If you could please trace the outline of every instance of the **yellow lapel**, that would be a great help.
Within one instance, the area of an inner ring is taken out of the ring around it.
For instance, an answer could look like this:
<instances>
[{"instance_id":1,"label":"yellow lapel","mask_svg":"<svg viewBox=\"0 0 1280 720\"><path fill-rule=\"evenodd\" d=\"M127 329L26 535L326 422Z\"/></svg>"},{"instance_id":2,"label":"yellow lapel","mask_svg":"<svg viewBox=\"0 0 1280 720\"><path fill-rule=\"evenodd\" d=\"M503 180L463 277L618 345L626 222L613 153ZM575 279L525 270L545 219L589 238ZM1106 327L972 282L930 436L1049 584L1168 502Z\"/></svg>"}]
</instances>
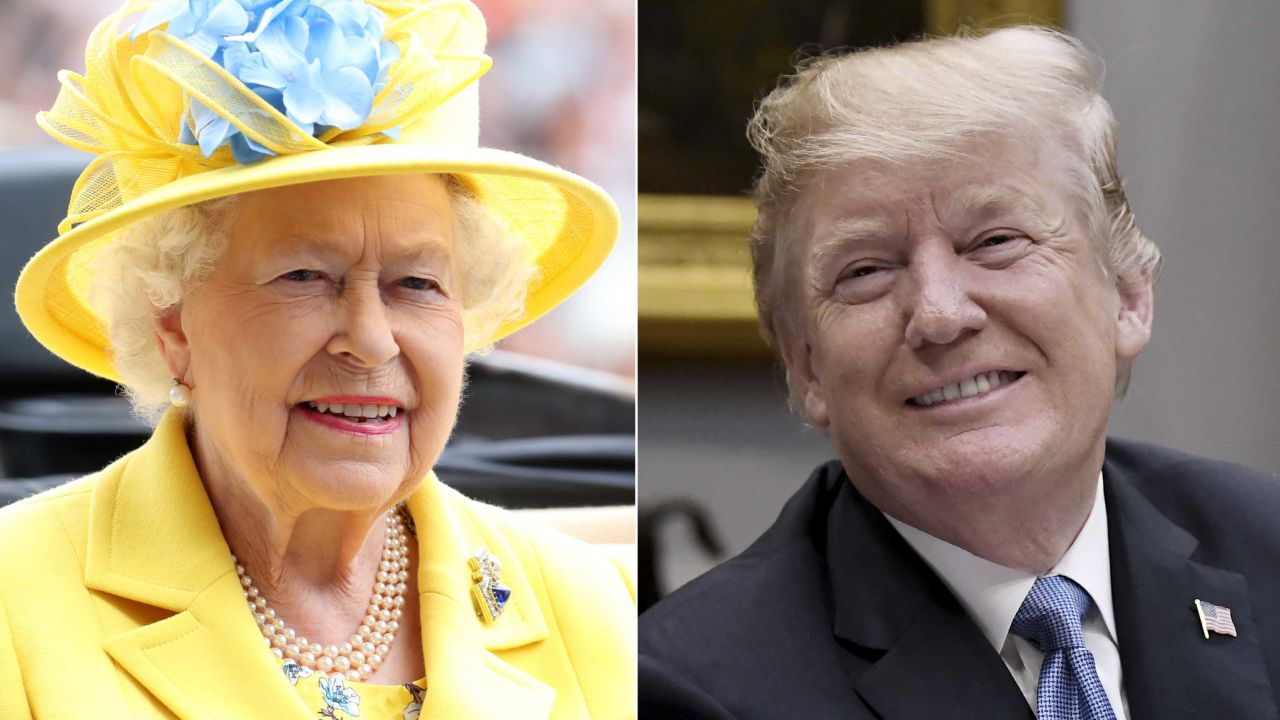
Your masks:
<instances>
[{"instance_id":1,"label":"yellow lapel","mask_svg":"<svg viewBox=\"0 0 1280 720\"><path fill-rule=\"evenodd\" d=\"M261 651L263 640L250 614L216 518L189 453L181 416L170 412L144 447L106 471L95 489L91 503L86 578L89 588L174 611L174 616L108 637L104 649L136 680L180 718L250 717L311 718L311 713L268 654Z\"/></svg>"},{"instance_id":2,"label":"yellow lapel","mask_svg":"<svg viewBox=\"0 0 1280 720\"><path fill-rule=\"evenodd\" d=\"M420 718L426 720L466 717L516 717L538 720L548 717L555 702L555 690L494 654L544 640L548 633L546 621L518 555L499 528L475 512L472 505L455 492L439 483L432 472L406 503L414 519L419 543L419 584L424 658L428 688ZM500 618L488 625L478 617L470 595L472 582L468 559L480 548L486 548L503 562L503 581L513 592Z\"/></svg>"},{"instance_id":3,"label":"yellow lapel","mask_svg":"<svg viewBox=\"0 0 1280 720\"><path fill-rule=\"evenodd\" d=\"M260 651L263 640L249 613L221 531L191 457L181 416L170 412L145 446L104 472L92 498L86 573L88 587L175 612L171 617L108 637L104 649L136 680L180 718L267 717L301 720L314 717L268 654ZM519 555L499 529L480 515L457 493L439 483L432 472L407 502L417 528L419 547L419 585L424 656L428 689L420 717L425 720L465 717L516 717L539 720L550 716L556 691L494 654L545 640L549 630ZM486 548L504 563L503 581L514 591L500 619L488 625L478 618L470 596L472 582L467 560L479 548Z\"/></svg>"}]
</instances>

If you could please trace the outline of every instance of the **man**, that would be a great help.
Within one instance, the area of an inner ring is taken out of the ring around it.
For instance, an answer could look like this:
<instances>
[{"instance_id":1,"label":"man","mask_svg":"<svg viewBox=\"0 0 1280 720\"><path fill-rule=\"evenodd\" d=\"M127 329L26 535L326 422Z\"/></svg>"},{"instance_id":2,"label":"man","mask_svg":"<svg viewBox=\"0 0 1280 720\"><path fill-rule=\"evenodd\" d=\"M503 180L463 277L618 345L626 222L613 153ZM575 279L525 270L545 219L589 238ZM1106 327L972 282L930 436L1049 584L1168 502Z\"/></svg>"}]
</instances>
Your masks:
<instances>
[{"instance_id":1,"label":"man","mask_svg":"<svg viewBox=\"0 0 1280 720\"><path fill-rule=\"evenodd\" d=\"M937 39L814 61L763 100L749 130L764 166L755 191L760 214L753 235L757 299L763 327L780 352L797 412L828 434L839 460L819 468L752 548L657 604L641 621L641 718L1067 719L1276 718L1280 670L1280 548L1272 522L1280 513L1280 482L1243 468L1104 437L1111 409L1150 335L1159 251L1136 227L1115 166L1114 117L1099 93L1097 65L1077 41L1052 31L1019 27L972 38Z\"/></svg>"}]
</instances>

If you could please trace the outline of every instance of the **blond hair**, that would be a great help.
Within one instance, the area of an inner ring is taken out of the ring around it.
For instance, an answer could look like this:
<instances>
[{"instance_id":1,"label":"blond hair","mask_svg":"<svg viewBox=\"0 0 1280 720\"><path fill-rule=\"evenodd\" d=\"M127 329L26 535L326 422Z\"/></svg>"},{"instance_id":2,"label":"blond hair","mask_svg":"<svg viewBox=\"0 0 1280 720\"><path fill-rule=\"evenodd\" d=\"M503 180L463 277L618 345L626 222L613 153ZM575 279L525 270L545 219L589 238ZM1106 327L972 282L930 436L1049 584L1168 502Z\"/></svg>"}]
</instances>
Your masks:
<instances>
[{"instance_id":1,"label":"blond hair","mask_svg":"<svg viewBox=\"0 0 1280 720\"><path fill-rule=\"evenodd\" d=\"M800 193L815 171L865 159L902 163L965 159L976 141L989 136L1046 136L1060 141L1073 157L1072 179L1105 262L1122 290L1157 275L1161 259L1159 248L1138 230L1116 166L1115 119L1108 103L1100 96L1101 64L1078 40L1051 29L1027 26L997 30L981 35L938 38L808 60L759 103L748 129L748 138L761 157L762 170L753 188L759 214L751 235L756 300L763 334L775 343L779 323L788 322L790 297L785 291L783 259L795 225L790 217ZM1129 369L1122 368L1116 385L1123 386Z\"/></svg>"}]
</instances>

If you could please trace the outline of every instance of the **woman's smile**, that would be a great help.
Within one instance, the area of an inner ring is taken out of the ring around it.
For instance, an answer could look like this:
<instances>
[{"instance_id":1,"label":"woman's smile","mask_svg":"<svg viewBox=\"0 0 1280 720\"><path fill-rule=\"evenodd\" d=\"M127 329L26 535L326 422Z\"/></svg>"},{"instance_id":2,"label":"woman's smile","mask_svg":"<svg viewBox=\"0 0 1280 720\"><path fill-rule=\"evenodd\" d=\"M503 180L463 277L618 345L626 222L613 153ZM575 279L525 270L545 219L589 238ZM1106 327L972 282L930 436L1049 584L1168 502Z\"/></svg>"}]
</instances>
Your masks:
<instances>
[{"instance_id":1,"label":"woman's smile","mask_svg":"<svg viewBox=\"0 0 1280 720\"><path fill-rule=\"evenodd\" d=\"M295 406L301 416L322 426L343 433L362 436L385 435L395 432L403 424L404 418L395 405L349 403L345 404L312 403L308 402Z\"/></svg>"}]
</instances>

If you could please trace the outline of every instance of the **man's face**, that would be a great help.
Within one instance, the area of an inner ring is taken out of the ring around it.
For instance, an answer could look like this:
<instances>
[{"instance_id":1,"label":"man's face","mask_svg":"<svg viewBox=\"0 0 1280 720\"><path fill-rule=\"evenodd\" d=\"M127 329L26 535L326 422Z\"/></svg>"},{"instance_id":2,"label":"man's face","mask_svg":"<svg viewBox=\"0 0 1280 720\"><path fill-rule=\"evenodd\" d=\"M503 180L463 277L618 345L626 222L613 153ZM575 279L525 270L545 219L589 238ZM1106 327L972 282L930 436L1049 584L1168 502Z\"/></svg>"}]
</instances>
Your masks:
<instances>
[{"instance_id":1,"label":"man's face","mask_svg":"<svg viewBox=\"0 0 1280 720\"><path fill-rule=\"evenodd\" d=\"M928 514L944 513L955 503L982 503L1011 495L1030 503L1055 496L1052 486L1084 473L1091 483L1100 463L1118 363L1135 357L1150 337L1150 281L1138 293L1120 293L1091 241L1079 202L1067 191L1066 154L1054 145L994 141L974 147L971 159L905 166L863 161L820 173L798 202L796 239L785 262L794 303L792 330L780 334L792 382L810 422L828 428L837 452L863 494L887 513L928 526Z\"/></svg>"}]
</instances>

